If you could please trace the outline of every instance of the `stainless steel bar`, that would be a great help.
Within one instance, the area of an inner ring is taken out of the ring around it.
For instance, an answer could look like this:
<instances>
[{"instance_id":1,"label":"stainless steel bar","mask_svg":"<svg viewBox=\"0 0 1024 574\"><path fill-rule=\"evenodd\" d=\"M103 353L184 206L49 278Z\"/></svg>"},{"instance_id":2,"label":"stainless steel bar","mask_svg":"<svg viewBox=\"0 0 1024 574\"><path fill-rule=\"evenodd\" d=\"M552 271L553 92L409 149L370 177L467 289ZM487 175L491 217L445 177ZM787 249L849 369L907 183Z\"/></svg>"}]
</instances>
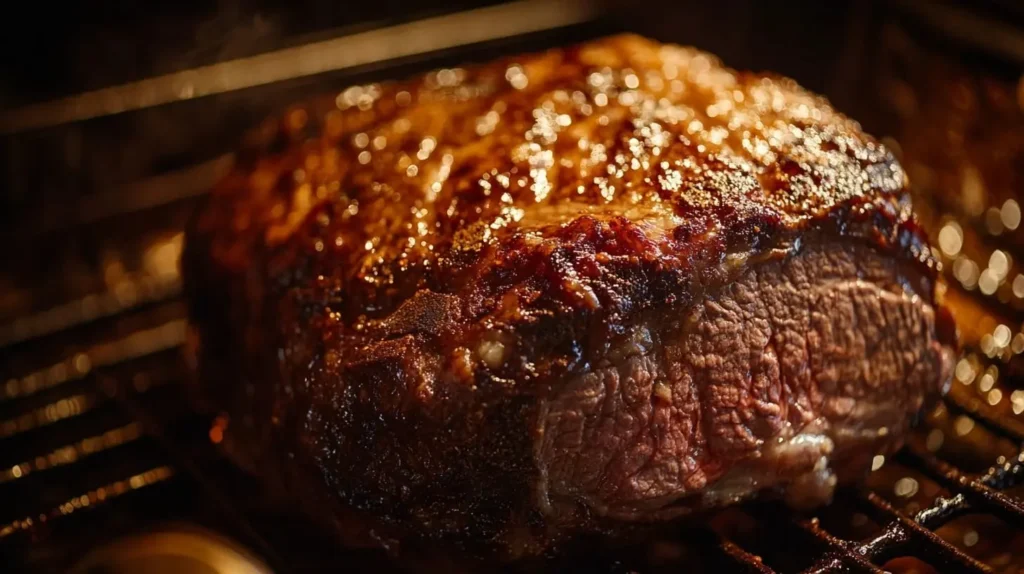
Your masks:
<instances>
[{"instance_id":1,"label":"stainless steel bar","mask_svg":"<svg viewBox=\"0 0 1024 574\"><path fill-rule=\"evenodd\" d=\"M238 59L89 92L53 101L23 107L0 114L0 133L8 134L58 125L283 81L482 42L583 23L595 19L600 13L598 2L587 0L521 0L515 2L407 23Z\"/></svg>"}]
</instances>

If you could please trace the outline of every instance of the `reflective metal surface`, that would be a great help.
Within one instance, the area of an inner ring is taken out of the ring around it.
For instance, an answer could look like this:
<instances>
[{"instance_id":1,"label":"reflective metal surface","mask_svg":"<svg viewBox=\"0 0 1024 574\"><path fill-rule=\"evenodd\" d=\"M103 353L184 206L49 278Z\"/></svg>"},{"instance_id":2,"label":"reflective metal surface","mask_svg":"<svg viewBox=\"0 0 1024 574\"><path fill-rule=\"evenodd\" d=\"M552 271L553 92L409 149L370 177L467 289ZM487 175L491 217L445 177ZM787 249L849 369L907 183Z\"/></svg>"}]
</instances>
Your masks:
<instances>
[{"instance_id":1,"label":"reflective metal surface","mask_svg":"<svg viewBox=\"0 0 1024 574\"><path fill-rule=\"evenodd\" d=\"M91 552L71 570L71 574L137 574L143 572L150 574L180 574L186 572L197 574L273 574L268 567L236 543L214 533L195 529L164 530L131 536L113 542Z\"/></svg>"}]
</instances>

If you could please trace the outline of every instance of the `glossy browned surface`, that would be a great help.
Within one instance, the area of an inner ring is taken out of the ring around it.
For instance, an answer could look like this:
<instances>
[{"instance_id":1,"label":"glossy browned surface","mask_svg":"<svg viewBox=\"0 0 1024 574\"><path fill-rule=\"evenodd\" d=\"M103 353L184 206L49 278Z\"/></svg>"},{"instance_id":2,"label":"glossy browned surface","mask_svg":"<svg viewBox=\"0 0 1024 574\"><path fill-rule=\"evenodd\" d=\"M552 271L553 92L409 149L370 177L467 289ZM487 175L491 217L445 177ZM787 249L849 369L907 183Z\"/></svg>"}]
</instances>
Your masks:
<instances>
[{"instance_id":1,"label":"glossy browned surface","mask_svg":"<svg viewBox=\"0 0 1024 574\"><path fill-rule=\"evenodd\" d=\"M351 88L326 105L301 107L288 113L280 126L266 125L271 147L289 139L284 130L302 144L248 161L222 184L198 228L215 228L213 257L230 269L249 263L252 249L276 249L304 262L312 275L325 271L324 287L345 290L342 323L353 323L356 315L383 315L419 288L435 283L449 291L467 282L480 266L479 256L460 258L458 254L500 251L504 245L519 255L556 234L563 240L594 226L621 235L637 234L640 245L623 248L665 258L666 267L689 267L698 244L718 252L742 250L774 240L780 228L803 225L839 207L874 204L893 221L907 217L897 206L905 176L890 154L818 99L789 81L725 70L711 56L684 48L664 47L633 37L619 37L609 41L474 68L442 70L413 83ZM588 304L589 297L569 289L568 304ZM594 251L615 252L593 237ZM553 229L579 218L574 230ZM324 133L307 140L310 129ZM511 267L504 259L493 266Z\"/></svg>"},{"instance_id":2,"label":"glossy browned surface","mask_svg":"<svg viewBox=\"0 0 1024 574\"><path fill-rule=\"evenodd\" d=\"M336 508L355 508L375 517L377 539L401 538L407 530L433 536L496 541L515 552L533 552L572 528L605 529L588 506L552 510L535 499L545 460L538 409L569 380L604 368L640 326L679 316L759 264L799 253L805 244L870 247L876 258L902 268L884 280L905 289L914 309L927 308L924 330L905 343L935 354L951 337L940 318L938 336L930 320L934 263L904 197L904 174L890 153L829 107L788 80L732 72L704 53L625 36L473 68L441 70L411 82L350 88L335 98L293 109L255 134L233 173L220 184L188 233L184 266L208 395L232 416L232 426L262 474L276 474L345 531L366 521ZM737 453L732 441L719 451L696 438L688 448L712 482L758 453L758 441ZM930 354L925 385L911 390L894 423L902 427L913 406L940 388L939 360ZM782 426L764 436L783 438Z\"/></svg>"}]
</instances>

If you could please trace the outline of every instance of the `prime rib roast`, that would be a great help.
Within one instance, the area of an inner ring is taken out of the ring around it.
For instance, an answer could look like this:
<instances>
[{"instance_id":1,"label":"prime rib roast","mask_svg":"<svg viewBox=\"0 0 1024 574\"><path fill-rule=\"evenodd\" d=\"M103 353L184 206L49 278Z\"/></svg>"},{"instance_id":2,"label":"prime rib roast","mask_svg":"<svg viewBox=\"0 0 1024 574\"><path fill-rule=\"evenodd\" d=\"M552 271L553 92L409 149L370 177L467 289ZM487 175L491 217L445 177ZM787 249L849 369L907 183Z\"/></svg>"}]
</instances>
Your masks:
<instances>
[{"instance_id":1,"label":"prime rib roast","mask_svg":"<svg viewBox=\"0 0 1024 574\"><path fill-rule=\"evenodd\" d=\"M227 447L240 462L353 543L371 542L396 549L409 540L443 541L508 556L537 554L579 534L622 532L768 493L805 509L829 500L836 485L862 477L873 456L897 448L916 414L948 385L956 329L935 299L936 261L911 212L904 173L891 153L821 99L784 78L732 71L704 52L621 36L477 66L439 70L409 81L361 86L293 108L251 132L232 173L218 184L189 227L183 264L193 329L191 350L204 403L223 412Z\"/></svg>"}]
</instances>

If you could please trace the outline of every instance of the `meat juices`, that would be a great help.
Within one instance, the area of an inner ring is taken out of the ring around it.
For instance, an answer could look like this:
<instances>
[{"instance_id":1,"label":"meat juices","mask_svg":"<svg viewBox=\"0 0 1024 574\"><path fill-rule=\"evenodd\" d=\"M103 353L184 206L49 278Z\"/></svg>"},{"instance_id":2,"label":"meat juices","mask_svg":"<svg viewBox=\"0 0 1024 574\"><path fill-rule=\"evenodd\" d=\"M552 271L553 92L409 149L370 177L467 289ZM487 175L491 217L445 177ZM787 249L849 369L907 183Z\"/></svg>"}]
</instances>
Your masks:
<instances>
[{"instance_id":1,"label":"meat juices","mask_svg":"<svg viewBox=\"0 0 1024 574\"><path fill-rule=\"evenodd\" d=\"M948 385L955 335L947 314L935 304L936 263L912 216L903 172L891 153L818 98L785 79L730 71L706 53L620 36L481 66L437 71L412 81L355 88L292 110L253 133L232 174L219 183L190 226L183 261L201 393L231 420L226 436L237 459L330 525L349 543L364 539L395 548L406 540L442 539L506 556L539 553L578 533L621 532L765 493L778 493L800 507L827 502L836 483L861 478L873 455L897 448L913 417Z\"/></svg>"}]
</instances>

